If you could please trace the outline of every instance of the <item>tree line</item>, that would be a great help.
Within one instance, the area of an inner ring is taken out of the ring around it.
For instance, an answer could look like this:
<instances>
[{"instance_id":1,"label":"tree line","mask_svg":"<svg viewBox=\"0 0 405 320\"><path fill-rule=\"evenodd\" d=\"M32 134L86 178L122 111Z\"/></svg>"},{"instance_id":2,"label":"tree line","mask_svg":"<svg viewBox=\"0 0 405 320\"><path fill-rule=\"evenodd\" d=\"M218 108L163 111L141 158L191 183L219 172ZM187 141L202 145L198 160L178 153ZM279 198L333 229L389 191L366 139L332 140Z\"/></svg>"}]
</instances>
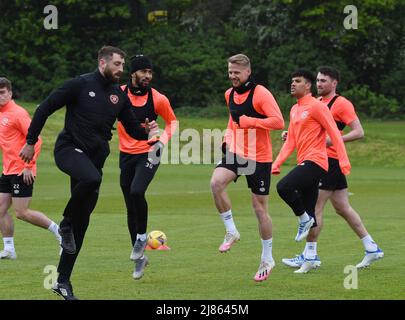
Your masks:
<instances>
[{"instance_id":1,"label":"tree line","mask_svg":"<svg viewBox=\"0 0 405 320\"><path fill-rule=\"evenodd\" d=\"M51 4L57 9L57 29L44 28L44 8L50 4L48 0L16 0L0 2L2 21L0 28L1 57L0 76L6 76L13 81L15 94L21 99L41 101L57 86L67 79L94 70L96 65L97 50L105 43L123 48L129 56L139 53L147 54L154 63L154 86L169 97L174 107L216 107L224 104L223 94L229 85L226 60L231 55L242 52L250 57L255 80L269 88L286 114L293 101L289 96L289 74L300 66L315 71L319 65L331 65L340 70L342 78L338 91L354 101L360 114L371 118L396 119L405 117L405 86L404 82L405 66L405 35L404 20L401 15L405 10L405 2L392 0L373 0L351 1L356 10L356 28L345 28L344 22L350 13L345 13L346 1L262 0L117 0L54 0Z\"/></svg>"}]
</instances>

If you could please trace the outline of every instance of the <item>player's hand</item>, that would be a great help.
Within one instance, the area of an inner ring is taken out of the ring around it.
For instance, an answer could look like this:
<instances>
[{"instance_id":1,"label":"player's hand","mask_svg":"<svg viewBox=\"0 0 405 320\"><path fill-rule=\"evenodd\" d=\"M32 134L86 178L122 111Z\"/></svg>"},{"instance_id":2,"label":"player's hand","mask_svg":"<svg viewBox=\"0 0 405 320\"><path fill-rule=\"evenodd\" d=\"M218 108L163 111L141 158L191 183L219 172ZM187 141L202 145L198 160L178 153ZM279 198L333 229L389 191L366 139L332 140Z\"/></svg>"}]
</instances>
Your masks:
<instances>
[{"instance_id":1,"label":"player's hand","mask_svg":"<svg viewBox=\"0 0 405 320\"><path fill-rule=\"evenodd\" d=\"M29 163L33 158L35 152L34 145L30 145L26 143L22 149L21 150L19 154L20 157L24 162Z\"/></svg>"},{"instance_id":2,"label":"player's hand","mask_svg":"<svg viewBox=\"0 0 405 320\"><path fill-rule=\"evenodd\" d=\"M280 168L280 164L276 161L274 163L273 161L271 172L271 174L276 175L280 174L281 170Z\"/></svg>"},{"instance_id":3,"label":"player's hand","mask_svg":"<svg viewBox=\"0 0 405 320\"><path fill-rule=\"evenodd\" d=\"M276 175L280 174L281 171L279 167L273 167L271 173L272 175Z\"/></svg>"},{"instance_id":4,"label":"player's hand","mask_svg":"<svg viewBox=\"0 0 405 320\"><path fill-rule=\"evenodd\" d=\"M286 130L282 131L281 136L282 141L285 142L287 140L288 132L289 131L284 131Z\"/></svg>"},{"instance_id":5,"label":"player's hand","mask_svg":"<svg viewBox=\"0 0 405 320\"><path fill-rule=\"evenodd\" d=\"M351 166L349 162L343 162L339 161L339 165L342 172L345 176L350 174Z\"/></svg>"},{"instance_id":6,"label":"player's hand","mask_svg":"<svg viewBox=\"0 0 405 320\"><path fill-rule=\"evenodd\" d=\"M255 118L246 116L247 115L243 115L239 117L239 124L240 128L244 129L248 129L255 128Z\"/></svg>"},{"instance_id":7,"label":"player's hand","mask_svg":"<svg viewBox=\"0 0 405 320\"><path fill-rule=\"evenodd\" d=\"M24 170L17 175L19 176L23 175L23 180L26 185L30 185L34 183L35 179L35 176L33 174L31 169L25 168L26 169L22 169Z\"/></svg>"},{"instance_id":8,"label":"player's hand","mask_svg":"<svg viewBox=\"0 0 405 320\"><path fill-rule=\"evenodd\" d=\"M326 138L326 146L329 147L333 145L333 144L330 137L328 135Z\"/></svg>"},{"instance_id":9,"label":"player's hand","mask_svg":"<svg viewBox=\"0 0 405 320\"><path fill-rule=\"evenodd\" d=\"M159 128L158 123L154 120L150 122L148 118L146 118L145 121L145 130L147 134L151 137L153 136L157 136L159 133Z\"/></svg>"}]
</instances>

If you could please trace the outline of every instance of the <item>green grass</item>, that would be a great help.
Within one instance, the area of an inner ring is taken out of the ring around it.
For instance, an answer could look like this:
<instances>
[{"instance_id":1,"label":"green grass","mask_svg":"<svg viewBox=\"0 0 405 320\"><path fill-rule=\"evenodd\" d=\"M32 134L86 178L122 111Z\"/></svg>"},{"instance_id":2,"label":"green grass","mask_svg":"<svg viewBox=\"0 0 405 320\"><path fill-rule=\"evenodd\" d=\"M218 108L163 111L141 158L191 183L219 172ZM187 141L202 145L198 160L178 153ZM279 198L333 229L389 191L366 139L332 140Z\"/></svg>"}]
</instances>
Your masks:
<instances>
[{"instance_id":1,"label":"green grass","mask_svg":"<svg viewBox=\"0 0 405 320\"><path fill-rule=\"evenodd\" d=\"M215 209L210 192L209 182L214 165L162 165L148 191L149 215L148 230L163 230L167 235L171 251L157 251L147 252L151 263L141 281L132 280L133 263L128 260L131 248L127 228L124 202L120 191L116 137L111 141L112 153L106 163L99 202L92 216L83 247L76 264L72 278L76 295L83 299L265 299L405 299L403 270L405 246L403 239L405 223L404 209L405 170L400 167L405 155L403 123L365 122L366 140L350 144L349 150L354 167L349 178L352 205L361 215L368 230L387 255L367 270L359 271L358 289L348 290L343 287L345 277L344 266L357 264L363 258L363 248L359 240L343 220L334 213L330 205L326 207L324 227L318 246L318 252L322 260L322 268L305 275L298 275L281 263L281 258L293 256L302 250L303 244L295 243L296 218L274 190L279 177L273 177L269 205L274 227L273 255L276 261L276 267L267 282L257 284L252 279L260 260L261 248L256 219L251 207L249 194L244 177L229 187L235 220L241 235L241 241L227 254L218 254L218 247L224 236L224 227ZM47 275L43 272L46 265L58 265L58 248L53 236L49 232L15 220L15 243L18 257L16 261L0 260L0 299L59 299L42 286ZM64 110L50 118L43 131L44 147L40 158L34 196L31 207L42 211L58 223L69 194L68 177L59 171L53 163L52 150L55 134L62 126ZM180 118L181 128L224 128L227 119L202 119ZM392 151L390 160L371 147L379 140ZM285 166L281 176L291 168ZM278 140L273 151L278 152ZM363 144L369 147L360 148Z\"/></svg>"}]
</instances>

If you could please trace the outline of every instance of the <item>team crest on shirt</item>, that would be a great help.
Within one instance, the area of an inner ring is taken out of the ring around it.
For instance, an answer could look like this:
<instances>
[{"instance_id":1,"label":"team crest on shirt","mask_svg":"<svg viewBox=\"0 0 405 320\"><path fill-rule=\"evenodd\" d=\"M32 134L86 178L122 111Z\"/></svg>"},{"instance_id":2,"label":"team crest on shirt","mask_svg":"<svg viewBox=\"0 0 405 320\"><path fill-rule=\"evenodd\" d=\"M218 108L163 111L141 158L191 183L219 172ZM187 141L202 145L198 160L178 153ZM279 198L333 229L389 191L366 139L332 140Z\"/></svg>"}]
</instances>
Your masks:
<instances>
[{"instance_id":1,"label":"team crest on shirt","mask_svg":"<svg viewBox=\"0 0 405 320\"><path fill-rule=\"evenodd\" d=\"M5 126L7 126L9 121L10 120L6 117L5 117L1 119L1 124Z\"/></svg>"},{"instance_id":2,"label":"team crest on shirt","mask_svg":"<svg viewBox=\"0 0 405 320\"><path fill-rule=\"evenodd\" d=\"M301 115L302 120L303 119L307 118L308 114L308 111L303 111Z\"/></svg>"},{"instance_id":3,"label":"team crest on shirt","mask_svg":"<svg viewBox=\"0 0 405 320\"><path fill-rule=\"evenodd\" d=\"M110 95L110 100L113 104L117 104L119 100L118 96L116 95Z\"/></svg>"}]
</instances>

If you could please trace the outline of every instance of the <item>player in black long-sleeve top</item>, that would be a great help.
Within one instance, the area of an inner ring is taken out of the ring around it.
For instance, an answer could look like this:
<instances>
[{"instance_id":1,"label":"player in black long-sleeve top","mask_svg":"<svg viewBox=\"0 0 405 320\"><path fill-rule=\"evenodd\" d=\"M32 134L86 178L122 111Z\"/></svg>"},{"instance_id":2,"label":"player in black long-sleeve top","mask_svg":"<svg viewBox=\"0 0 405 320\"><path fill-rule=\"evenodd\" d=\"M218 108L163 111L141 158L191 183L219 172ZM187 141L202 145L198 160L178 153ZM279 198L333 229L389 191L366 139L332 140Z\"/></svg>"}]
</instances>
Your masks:
<instances>
[{"instance_id":1,"label":"player in black long-sleeve top","mask_svg":"<svg viewBox=\"0 0 405 320\"><path fill-rule=\"evenodd\" d=\"M63 250L58 267L58 280L53 290L67 300L75 299L70 281L72 270L82 244L89 221L90 215L94 209L98 198L98 192L102 177L102 169L109 152L109 141L112 137L111 131L116 120L120 120L128 134L138 140L148 140L148 133L155 134L159 128L154 120L143 127L132 112L132 106L127 96L119 87L118 82L123 70L125 54L121 49L105 45L98 53L98 68L95 72L79 76L66 82L62 86L51 93L38 107L31 122L26 140L26 144L21 151L20 156L26 162L31 161L34 153L34 146L47 119L51 114L62 107L66 106L65 124L57 139L54 151L55 161L59 169L69 175L71 180L71 197L63 213L64 217L60 224Z\"/></svg>"}]
</instances>

